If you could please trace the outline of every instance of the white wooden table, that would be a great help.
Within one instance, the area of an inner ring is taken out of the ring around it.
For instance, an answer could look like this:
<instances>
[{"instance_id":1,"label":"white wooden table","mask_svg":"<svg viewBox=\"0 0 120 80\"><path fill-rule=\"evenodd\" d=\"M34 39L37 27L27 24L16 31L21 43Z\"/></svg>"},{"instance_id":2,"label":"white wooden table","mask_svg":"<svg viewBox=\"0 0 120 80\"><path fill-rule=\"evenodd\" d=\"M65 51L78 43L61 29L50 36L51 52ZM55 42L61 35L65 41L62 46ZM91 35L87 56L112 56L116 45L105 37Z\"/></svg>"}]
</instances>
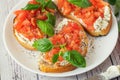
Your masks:
<instances>
[{"instance_id":1,"label":"white wooden table","mask_svg":"<svg viewBox=\"0 0 120 80\"><path fill-rule=\"evenodd\" d=\"M94 75L99 73L105 71L109 66L114 64L115 65L120 64L120 37L119 35L119 39L115 48L110 56L100 65L94 69L90 71L83 74L70 77L59 78L55 78L43 76L30 72L24 69L11 59L11 58L8 54L4 47L3 43L2 38L3 25L6 17L11 9L15 6L15 4L19 2L21 0L1 0L0 3L0 76L1 80L83 80ZM119 78L113 79L116 80L120 80L120 76Z\"/></svg>"}]
</instances>

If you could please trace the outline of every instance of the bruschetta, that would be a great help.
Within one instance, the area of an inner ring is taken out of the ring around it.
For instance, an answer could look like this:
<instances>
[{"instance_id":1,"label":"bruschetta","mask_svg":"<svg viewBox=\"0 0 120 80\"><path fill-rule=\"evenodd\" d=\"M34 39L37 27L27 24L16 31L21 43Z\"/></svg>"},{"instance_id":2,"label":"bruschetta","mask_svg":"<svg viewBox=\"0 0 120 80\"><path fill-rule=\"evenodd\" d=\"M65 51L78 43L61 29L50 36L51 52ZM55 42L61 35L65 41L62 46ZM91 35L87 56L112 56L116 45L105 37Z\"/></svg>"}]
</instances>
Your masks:
<instances>
[{"instance_id":1,"label":"bruschetta","mask_svg":"<svg viewBox=\"0 0 120 80\"><path fill-rule=\"evenodd\" d=\"M69 71L73 70L78 67L85 67L86 65L84 57L86 56L88 45L88 39L86 34L84 30L80 24L75 21L74 21L66 18L62 20L58 25L55 30L57 30L57 33L53 36L49 38L49 40L53 46L49 51L42 53L41 54L39 58L40 59L39 66L40 70L44 72L49 72L56 73ZM44 43L43 41L42 44ZM81 60L76 60L79 59ZM39 45L41 45L40 43ZM49 45L48 47L50 47Z\"/></svg>"},{"instance_id":2,"label":"bruschetta","mask_svg":"<svg viewBox=\"0 0 120 80\"><path fill-rule=\"evenodd\" d=\"M109 33L112 23L112 15L110 5L106 2L102 0L84 0L86 1L78 0L79 1L75 0L54 0L54 1L57 6L59 10L64 16L74 20L78 21L90 35L95 36L100 36L107 35ZM86 5L88 6L85 6Z\"/></svg>"},{"instance_id":3,"label":"bruschetta","mask_svg":"<svg viewBox=\"0 0 120 80\"><path fill-rule=\"evenodd\" d=\"M43 1L44 3L41 2L41 0L30 0L26 6L20 10L18 10L14 12L15 16L13 23L14 23L13 31L16 38L21 45L27 49L32 50L37 50L32 46L35 40L40 39L46 37L46 34L43 33L45 32L40 29L42 28L39 28L40 24L38 27L37 22L38 20L45 21L49 21L51 17L51 15L54 16L55 12L55 6L51 0L47 0L50 2L44 1ZM53 21L53 25L54 27L54 23Z\"/></svg>"}]
</instances>

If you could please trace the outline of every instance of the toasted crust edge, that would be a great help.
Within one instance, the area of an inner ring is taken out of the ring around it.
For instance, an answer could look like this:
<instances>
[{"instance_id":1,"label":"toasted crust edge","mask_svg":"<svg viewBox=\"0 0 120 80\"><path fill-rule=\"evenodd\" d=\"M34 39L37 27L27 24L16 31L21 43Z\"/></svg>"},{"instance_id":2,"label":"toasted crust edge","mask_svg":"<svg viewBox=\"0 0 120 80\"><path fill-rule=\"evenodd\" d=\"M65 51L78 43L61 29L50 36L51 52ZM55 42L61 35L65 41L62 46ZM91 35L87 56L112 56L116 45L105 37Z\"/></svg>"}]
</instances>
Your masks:
<instances>
[{"instance_id":1,"label":"toasted crust edge","mask_svg":"<svg viewBox=\"0 0 120 80\"><path fill-rule=\"evenodd\" d=\"M15 28L13 28L13 32L16 39L23 47L29 50L36 50L34 47L20 40L19 39L16 35L15 32Z\"/></svg>"},{"instance_id":2,"label":"toasted crust edge","mask_svg":"<svg viewBox=\"0 0 120 80\"><path fill-rule=\"evenodd\" d=\"M39 69L44 72L49 73L49 72L52 73L60 73L74 70L75 68L76 70L76 67L70 64L68 64L64 66L58 66L60 67L53 65L51 65L45 62L44 63L40 63L39 65Z\"/></svg>"}]
</instances>

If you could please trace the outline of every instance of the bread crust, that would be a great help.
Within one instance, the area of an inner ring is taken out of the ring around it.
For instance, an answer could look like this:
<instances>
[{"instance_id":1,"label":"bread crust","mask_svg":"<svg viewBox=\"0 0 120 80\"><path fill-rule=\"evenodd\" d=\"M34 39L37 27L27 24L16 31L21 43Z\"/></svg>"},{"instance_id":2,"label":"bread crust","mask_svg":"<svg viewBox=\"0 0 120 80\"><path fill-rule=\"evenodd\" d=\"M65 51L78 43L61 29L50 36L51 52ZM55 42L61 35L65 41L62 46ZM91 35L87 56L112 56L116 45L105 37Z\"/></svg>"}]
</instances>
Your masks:
<instances>
[{"instance_id":1,"label":"bread crust","mask_svg":"<svg viewBox=\"0 0 120 80\"><path fill-rule=\"evenodd\" d=\"M76 69L76 67L70 64L68 64L64 66L57 66L54 64L49 64L45 62L39 64L39 69L44 72L49 73L49 72L52 73L60 73L70 71Z\"/></svg>"}]
</instances>

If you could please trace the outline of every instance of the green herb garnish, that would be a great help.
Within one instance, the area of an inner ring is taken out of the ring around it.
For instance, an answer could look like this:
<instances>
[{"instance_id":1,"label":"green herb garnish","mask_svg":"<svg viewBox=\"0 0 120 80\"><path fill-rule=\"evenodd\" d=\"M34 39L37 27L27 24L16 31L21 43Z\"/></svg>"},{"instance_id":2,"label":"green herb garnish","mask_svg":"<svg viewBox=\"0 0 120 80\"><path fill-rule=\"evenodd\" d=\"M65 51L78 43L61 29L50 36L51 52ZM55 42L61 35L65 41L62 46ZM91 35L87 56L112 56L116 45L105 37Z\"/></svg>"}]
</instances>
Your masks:
<instances>
[{"instance_id":1,"label":"green herb garnish","mask_svg":"<svg viewBox=\"0 0 120 80\"><path fill-rule=\"evenodd\" d=\"M53 36L54 35L54 31L53 26L49 23L44 21L38 20L37 23L38 27L40 28L43 33L49 36Z\"/></svg>"},{"instance_id":2,"label":"green herb garnish","mask_svg":"<svg viewBox=\"0 0 120 80\"><path fill-rule=\"evenodd\" d=\"M49 39L45 38L43 39L41 39L34 41L33 47L34 47L38 50L42 52L46 52L51 50L53 47L53 45Z\"/></svg>"},{"instance_id":3,"label":"green herb garnish","mask_svg":"<svg viewBox=\"0 0 120 80\"><path fill-rule=\"evenodd\" d=\"M74 66L79 67L86 67L86 62L84 57L78 52L74 50L70 51L68 51L63 54L63 58L69 62Z\"/></svg>"},{"instance_id":4,"label":"green herb garnish","mask_svg":"<svg viewBox=\"0 0 120 80\"><path fill-rule=\"evenodd\" d=\"M43 12L45 9L45 8L56 9L56 7L54 3L53 4L52 0L47 0L49 1L43 0L37 0L35 1L39 3L37 4L29 4L29 3L23 8L21 9L26 10L32 10L36 9L41 8Z\"/></svg>"},{"instance_id":5,"label":"green herb garnish","mask_svg":"<svg viewBox=\"0 0 120 80\"><path fill-rule=\"evenodd\" d=\"M51 24L53 26L55 26L56 20L56 18L53 14L49 13L48 12L47 17L48 19L45 21Z\"/></svg>"},{"instance_id":6,"label":"green herb garnish","mask_svg":"<svg viewBox=\"0 0 120 80\"><path fill-rule=\"evenodd\" d=\"M86 8L92 5L91 4L89 1L89 0L69 0L67 1L79 7Z\"/></svg>"},{"instance_id":7,"label":"green herb garnish","mask_svg":"<svg viewBox=\"0 0 120 80\"><path fill-rule=\"evenodd\" d=\"M52 58L52 63L54 63L58 61L59 56L58 52L56 55L55 53L53 57Z\"/></svg>"},{"instance_id":8,"label":"green herb garnish","mask_svg":"<svg viewBox=\"0 0 120 80\"><path fill-rule=\"evenodd\" d=\"M23 8L21 9L26 10L32 10L37 9L41 6L37 4L28 4Z\"/></svg>"}]
</instances>

